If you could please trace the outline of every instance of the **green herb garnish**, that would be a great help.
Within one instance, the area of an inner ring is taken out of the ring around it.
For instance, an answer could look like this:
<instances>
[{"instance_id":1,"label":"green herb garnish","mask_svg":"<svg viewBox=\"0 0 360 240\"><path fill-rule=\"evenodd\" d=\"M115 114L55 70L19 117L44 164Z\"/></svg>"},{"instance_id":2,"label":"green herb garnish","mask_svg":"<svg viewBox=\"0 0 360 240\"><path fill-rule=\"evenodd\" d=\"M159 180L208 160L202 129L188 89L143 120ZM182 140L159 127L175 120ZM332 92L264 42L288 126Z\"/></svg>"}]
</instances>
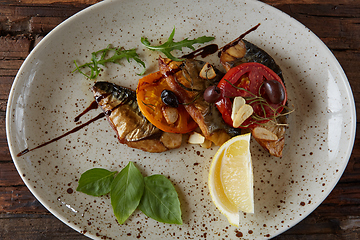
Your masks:
<instances>
[{"instance_id":1,"label":"green herb garnish","mask_svg":"<svg viewBox=\"0 0 360 240\"><path fill-rule=\"evenodd\" d=\"M141 102L147 107L153 111L155 111L156 105L152 104L148 104L143 101Z\"/></svg>"},{"instance_id":2,"label":"green herb garnish","mask_svg":"<svg viewBox=\"0 0 360 240\"><path fill-rule=\"evenodd\" d=\"M172 224L182 224L180 202L176 191L174 187L170 181L166 177L162 175L156 174L144 178L145 187L143 196L138 207L143 213L149 217L161 222Z\"/></svg>"},{"instance_id":3,"label":"green herb garnish","mask_svg":"<svg viewBox=\"0 0 360 240\"><path fill-rule=\"evenodd\" d=\"M98 168L94 168L89 170L82 174L79 180L78 186L76 190L87 194L93 196L99 196L104 195L110 192L111 188L111 184L114 178L114 175L118 172L112 172L105 169Z\"/></svg>"},{"instance_id":4,"label":"green herb garnish","mask_svg":"<svg viewBox=\"0 0 360 240\"><path fill-rule=\"evenodd\" d=\"M141 39L141 43L149 49L155 51L159 51L165 54L167 58L168 58L174 61L182 61L185 59L181 59L174 57L171 53L171 51L176 50L182 50L182 48L186 47L194 51L196 49L191 45L205 43L211 41L215 39L214 37L210 37L204 36L191 40L188 40L188 37L183 40L179 42L174 42L173 39L175 32L175 28L174 28L168 39L164 44L157 46L151 46L151 44L148 40L147 38L143 37Z\"/></svg>"},{"instance_id":5,"label":"green herb garnish","mask_svg":"<svg viewBox=\"0 0 360 240\"><path fill-rule=\"evenodd\" d=\"M79 191L94 196L100 196L110 193L111 204L116 218L120 224L123 224L128 218L137 208L149 217L154 219L160 222L172 224L182 224L180 203L177 192L169 179L162 175L156 174L144 178L133 162L129 162L127 166L123 169L115 176L116 172L111 172L105 169L98 168L90 169L81 175L77 189Z\"/></svg>"},{"instance_id":6,"label":"green herb garnish","mask_svg":"<svg viewBox=\"0 0 360 240\"><path fill-rule=\"evenodd\" d=\"M111 204L113 208L114 214L120 224L123 224L130 215L135 211L139 204L144 191L144 178L140 172L132 162L131 161L115 178L111 186L110 199L111 197Z\"/></svg>"},{"instance_id":7,"label":"green herb garnish","mask_svg":"<svg viewBox=\"0 0 360 240\"><path fill-rule=\"evenodd\" d=\"M119 48L111 48L111 45L108 45L107 48L103 49L92 53L91 62L83 64L79 66L75 59L74 61L76 68L73 72L79 72L89 79L93 79L97 78L101 70L101 66L105 66L105 64L110 62L115 63L121 65L119 61L125 57L129 63L131 58L136 61L140 65L144 68L142 72L137 75L143 75L146 69L145 64L139 57L137 53L135 48L128 50L121 47ZM81 69L86 67L90 69L90 74L85 74ZM108 54L109 52L113 52L113 55L109 57Z\"/></svg>"}]
</instances>

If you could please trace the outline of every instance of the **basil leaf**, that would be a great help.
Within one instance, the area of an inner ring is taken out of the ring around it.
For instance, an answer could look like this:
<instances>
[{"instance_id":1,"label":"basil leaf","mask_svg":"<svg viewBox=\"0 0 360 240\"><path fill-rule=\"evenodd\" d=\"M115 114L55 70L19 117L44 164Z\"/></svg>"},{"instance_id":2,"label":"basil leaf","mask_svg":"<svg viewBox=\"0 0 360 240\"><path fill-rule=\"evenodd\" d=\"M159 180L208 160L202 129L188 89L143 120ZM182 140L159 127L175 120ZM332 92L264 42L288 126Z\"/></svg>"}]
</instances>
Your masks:
<instances>
[{"instance_id":1,"label":"basil leaf","mask_svg":"<svg viewBox=\"0 0 360 240\"><path fill-rule=\"evenodd\" d=\"M180 203L177 192L169 179L162 175L152 175L144 178L145 187L143 196L139 205L139 209L147 216L156 220L160 222L174 224L182 224L181 212Z\"/></svg>"},{"instance_id":2,"label":"basil leaf","mask_svg":"<svg viewBox=\"0 0 360 240\"><path fill-rule=\"evenodd\" d=\"M83 193L94 196L99 196L104 195L110 192L111 188L111 184L117 171L112 172L105 169L99 168L94 168L87 171L82 174L79 180L78 186L76 190Z\"/></svg>"},{"instance_id":3,"label":"basil leaf","mask_svg":"<svg viewBox=\"0 0 360 240\"><path fill-rule=\"evenodd\" d=\"M127 166L116 176L112 184L111 189L110 195L111 199L111 203L115 216L120 224L123 224L126 220L135 210L138 206L144 191L144 179L141 173L132 162L129 162Z\"/></svg>"}]
</instances>

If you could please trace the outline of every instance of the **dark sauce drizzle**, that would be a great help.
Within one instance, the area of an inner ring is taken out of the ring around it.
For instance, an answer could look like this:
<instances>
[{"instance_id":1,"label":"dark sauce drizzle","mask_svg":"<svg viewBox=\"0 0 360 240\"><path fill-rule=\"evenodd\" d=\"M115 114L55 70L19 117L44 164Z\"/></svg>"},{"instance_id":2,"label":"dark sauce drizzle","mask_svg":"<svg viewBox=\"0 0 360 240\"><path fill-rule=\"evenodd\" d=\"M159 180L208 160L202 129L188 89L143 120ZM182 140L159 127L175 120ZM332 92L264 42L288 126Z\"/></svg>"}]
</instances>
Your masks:
<instances>
[{"instance_id":1,"label":"dark sauce drizzle","mask_svg":"<svg viewBox=\"0 0 360 240\"><path fill-rule=\"evenodd\" d=\"M197 56L201 56L202 58L206 58L205 57L215 53L218 51L218 45L216 44L211 44L206 46L205 46L194 51L186 55L184 55L180 58L192 59L196 57Z\"/></svg>"},{"instance_id":2,"label":"dark sauce drizzle","mask_svg":"<svg viewBox=\"0 0 360 240\"><path fill-rule=\"evenodd\" d=\"M103 112L99 114L99 115L92 119L76 127L62 135L59 136L38 146L31 149L26 149L17 154L17 157L23 156L25 154L36 149L43 147L60 139L68 135L76 132L93 122L104 117L107 114Z\"/></svg>"},{"instance_id":3,"label":"dark sauce drizzle","mask_svg":"<svg viewBox=\"0 0 360 240\"><path fill-rule=\"evenodd\" d=\"M245 36L254 31L262 24L258 23L257 25L251 28L237 38L219 49L218 45L217 44L213 44L207 45L192 52L188 54L182 56L181 58L192 59L198 56L200 56L203 58L215 53L219 50L218 55L220 58L221 53L234 46L238 44Z\"/></svg>"},{"instance_id":4,"label":"dark sauce drizzle","mask_svg":"<svg viewBox=\"0 0 360 240\"><path fill-rule=\"evenodd\" d=\"M59 136L46 142L31 149L26 149L17 154L17 157L23 156L25 154L29 152L45 146L49 144L59 140L69 135L78 131L92 123L106 116L110 116L113 110L124 104L122 103L113 108L112 110L108 110L105 112L100 113L100 114L86 122ZM76 117L74 119L75 122L79 121L81 117L82 116L88 112L92 110L94 110L98 108L98 106L97 101L105 96L101 95L94 101L81 113Z\"/></svg>"},{"instance_id":5,"label":"dark sauce drizzle","mask_svg":"<svg viewBox=\"0 0 360 240\"><path fill-rule=\"evenodd\" d=\"M86 114L86 113L90 111L98 108L98 105L96 101L93 101L85 110L76 117L74 118L74 122L78 122L82 116Z\"/></svg>"},{"instance_id":6,"label":"dark sauce drizzle","mask_svg":"<svg viewBox=\"0 0 360 240\"><path fill-rule=\"evenodd\" d=\"M247 31L239 36L239 37L222 47L221 47L219 52L218 55L220 58L221 53L225 51L231 47L232 47L238 44L245 36L254 31L260 26L260 23L258 23L258 24Z\"/></svg>"},{"instance_id":7,"label":"dark sauce drizzle","mask_svg":"<svg viewBox=\"0 0 360 240\"><path fill-rule=\"evenodd\" d=\"M215 53L219 50L218 55L220 58L221 53L225 51L231 47L239 43L245 36L254 31L260 26L260 23L250 29L231 42L227 44L219 49L217 44L211 44L198 49L188 54L182 56L182 58L192 59L198 56L205 58L205 57ZM92 123L102 118L111 114L112 110L110 110L101 113L94 118L88 121L57 137L46 142L31 149L26 149L17 154L17 157L23 156L25 154L29 152L45 146L78 131ZM96 103L106 96L102 95L97 97L95 101L94 101L81 113L76 117L74 119L75 122L78 122L83 115L90 111L98 108L98 104ZM165 77L175 74L179 69L166 72ZM118 105L114 109L118 107L123 104Z\"/></svg>"},{"instance_id":8,"label":"dark sauce drizzle","mask_svg":"<svg viewBox=\"0 0 360 240\"><path fill-rule=\"evenodd\" d=\"M31 149L26 149L17 154L17 157L23 156L25 154L29 152L45 146L69 135L78 131L87 126L93 122L97 121L97 120L102 118L105 116L111 114L108 112L103 112L101 113L92 119L80 125L65 133L64 134L57 137L46 142ZM97 109L98 105L96 101L93 101L90 105L90 106L86 108L83 112L76 117L75 117L74 121L77 122L83 115L91 110L96 109Z\"/></svg>"}]
</instances>

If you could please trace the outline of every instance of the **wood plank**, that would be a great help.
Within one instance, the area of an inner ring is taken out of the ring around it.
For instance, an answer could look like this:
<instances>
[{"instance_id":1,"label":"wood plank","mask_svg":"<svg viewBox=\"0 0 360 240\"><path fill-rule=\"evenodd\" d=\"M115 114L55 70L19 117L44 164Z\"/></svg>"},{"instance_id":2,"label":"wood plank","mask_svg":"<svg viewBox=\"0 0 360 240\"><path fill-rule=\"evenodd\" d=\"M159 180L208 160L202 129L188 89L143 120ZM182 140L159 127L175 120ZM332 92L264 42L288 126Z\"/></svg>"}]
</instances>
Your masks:
<instances>
[{"instance_id":1,"label":"wood plank","mask_svg":"<svg viewBox=\"0 0 360 240\"><path fill-rule=\"evenodd\" d=\"M35 5L43 5L54 4L71 5L75 6L76 5L91 5L101 1L103 0L61 0L60 0L21 0L21 2L17 2L16 5L30 5L28 4ZM2 3L5 4L14 4L14 1L12 0L2 0Z\"/></svg>"},{"instance_id":2,"label":"wood plank","mask_svg":"<svg viewBox=\"0 0 360 240\"><path fill-rule=\"evenodd\" d=\"M48 212L34 196L30 192L24 184L20 186L4 187L0 187L0 213L41 213L43 214Z\"/></svg>"},{"instance_id":3,"label":"wood plank","mask_svg":"<svg viewBox=\"0 0 360 240\"><path fill-rule=\"evenodd\" d=\"M0 163L3 162L11 162L12 164L12 159L9 151L7 142L5 124L5 116L6 104L7 100L2 100L1 99L2 95L1 93L0 95ZM3 85L2 82L2 78L0 76L0 89ZM0 178L2 178L2 174L0 173ZM8 97L4 98L6 99ZM0 171L1 172L1 168Z\"/></svg>"},{"instance_id":4,"label":"wood plank","mask_svg":"<svg viewBox=\"0 0 360 240\"><path fill-rule=\"evenodd\" d=\"M358 23L360 18L360 3L349 5L328 5L324 4L314 5L307 5L303 4L293 5L277 5L276 7L294 18L307 27L319 37L320 37L329 48L334 49L360 49L360 44L358 40L360 36L360 27ZM323 27L325 22L327 26L332 26L330 27ZM349 17L349 12L354 14Z\"/></svg>"},{"instance_id":5,"label":"wood plank","mask_svg":"<svg viewBox=\"0 0 360 240\"><path fill-rule=\"evenodd\" d=\"M14 59L25 59L27 56L29 54L32 40L24 35L19 35L21 36L0 36L0 58L1 60Z\"/></svg>"},{"instance_id":6,"label":"wood plank","mask_svg":"<svg viewBox=\"0 0 360 240\"><path fill-rule=\"evenodd\" d=\"M30 32L33 33L40 34L44 33L46 34L49 32L58 25L66 19L62 17L32 17L29 24Z\"/></svg>"},{"instance_id":7,"label":"wood plank","mask_svg":"<svg viewBox=\"0 0 360 240\"><path fill-rule=\"evenodd\" d=\"M10 76L1 76L0 74L0 111L5 111L6 109L6 104L10 90L14 80L15 76L16 75L11 74ZM3 70L1 69L0 69L1 72ZM18 70L19 69L15 70L18 71ZM1 60L0 62L2 62Z\"/></svg>"},{"instance_id":8,"label":"wood plank","mask_svg":"<svg viewBox=\"0 0 360 240\"><path fill-rule=\"evenodd\" d=\"M2 135L0 139L0 163L7 162L11 162L12 164L12 159L10 153L8 149L8 146L6 136ZM2 132L5 130L1 130ZM1 175L0 177L1 179Z\"/></svg>"},{"instance_id":9,"label":"wood plank","mask_svg":"<svg viewBox=\"0 0 360 240\"><path fill-rule=\"evenodd\" d=\"M67 18L73 15L83 9L89 5L63 5L59 4L45 5L40 5L36 4L32 5L4 5L3 3L0 9L0 14L2 17L6 17L18 19L35 16L42 17L58 17Z\"/></svg>"},{"instance_id":10,"label":"wood plank","mask_svg":"<svg viewBox=\"0 0 360 240\"><path fill-rule=\"evenodd\" d=\"M13 186L24 185L24 184L17 171L13 162L0 162L0 187L4 187L4 186L8 187Z\"/></svg>"},{"instance_id":11,"label":"wood plank","mask_svg":"<svg viewBox=\"0 0 360 240\"><path fill-rule=\"evenodd\" d=\"M325 200L321 206L319 206L318 212L323 212L327 213L327 216L335 216L333 215L342 216L360 216L360 187L358 183L354 183L348 184L339 183L333 190ZM330 211L328 211L331 210L331 214Z\"/></svg>"},{"instance_id":12,"label":"wood plank","mask_svg":"<svg viewBox=\"0 0 360 240\"><path fill-rule=\"evenodd\" d=\"M3 60L1 61L0 62L0 76L4 77L9 76L14 76L17 74L18 70L21 66L23 62L23 60ZM1 91L0 94L1 96Z\"/></svg>"},{"instance_id":13,"label":"wood plank","mask_svg":"<svg viewBox=\"0 0 360 240\"><path fill-rule=\"evenodd\" d=\"M67 240L83 240L90 239L75 231L63 223L55 217L51 215L29 214L0 214L0 239L5 240L11 240L38 239Z\"/></svg>"},{"instance_id":14,"label":"wood plank","mask_svg":"<svg viewBox=\"0 0 360 240\"><path fill-rule=\"evenodd\" d=\"M273 5L284 4L340 4L338 5L346 4L350 4L356 2L356 0L261 0L262 2ZM25 5L32 4L36 5L49 4L59 4L80 5L87 4L85 5L90 5L103 1L101 0L23 0L19 2L16 2L16 5ZM14 0L2 0L3 5L4 4L14 4Z\"/></svg>"},{"instance_id":15,"label":"wood plank","mask_svg":"<svg viewBox=\"0 0 360 240\"><path fill-rule=\"evenodd\" d=\"M318 239L328 239L324 237L330 237L330 239L338 239L339 235L348 237L353 236L360 236L360 229L355 227L359 221L359 217L352 217L330 218L318 218L316 211L312 214L301 222L301 223L296 225L292 228L287 231L282 235L274 239L286 239L290 236L303 236L310 237L309 239L313 239L310 235L314 235L318 237ZM305 237L300 239L306 239ZM358 239L357 237L352 239Z\"/></svg>"},{"instance_id":16,"label":"wood plank","mask_svg":"<svg viewBox=\"0 0 360 240\"><path fill-rule=\"evenodd\" d=\"M288 4L286 5L297 4L315 5L318 4L333 4L346 5L354 3L356 3L357 0L260 0L263 2L274 6Z\"/></svg>"},{"instance_id":17,"label":"wood plank","mask_svg":"<svg viewBox=\"0 0 360 240\"><path fill-rule=\"evenodd\" d=\"M298 2L300 3L281 4L277 4L275 7L283 11L296 14L296 17L307 16L317 17L320 18L331 17L344 18L342 17L351 18L360 18L360 5L358 1L352 1L347 4L344 4L339 1L322 1L312 4L304 3ZM317 22L312 22L316 24L322 24Z\"/></svg>"},{"instance_id":18,"label":"wood plank","mask_svg":"<svg viewBox=\"0 0 360 240\"><path fill-rule=\"evenodd\" d=\"M358 68L358 64L360 60L360 53L359 49L354 51L333 51L333 52L335 56L338 60L344 70L346 74L352 89L355 101L356 109L360 109L360 85ZM358 110L356 113L357 117L357 121L359 122L360 117L360 113ZM359 136L358 133L357 136Z\"/></svg>"}]
</instances>

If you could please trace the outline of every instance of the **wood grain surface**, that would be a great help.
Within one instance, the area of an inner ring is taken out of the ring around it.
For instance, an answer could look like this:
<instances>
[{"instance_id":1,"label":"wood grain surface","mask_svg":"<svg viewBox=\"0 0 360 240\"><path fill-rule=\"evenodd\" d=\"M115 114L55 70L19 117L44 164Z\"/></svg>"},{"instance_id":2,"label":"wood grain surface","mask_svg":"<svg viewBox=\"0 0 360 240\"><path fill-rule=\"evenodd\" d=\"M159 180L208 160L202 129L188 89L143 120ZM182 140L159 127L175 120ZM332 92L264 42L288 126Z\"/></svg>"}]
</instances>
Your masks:
<instances>
[{"instance_id":1,"label":"wood grain surface","mask_svg":"<svg viewBox=\"0 0 360 240\"><path fill-rule=\"evenodd\" d=\"M16 74L25 58L34 47L47 33L64 20L81 10L99 1L95 0L1 0L0 5L0 239L89 239L70 228L48 212L29 191L22 181L15 168L8 149L5 128L6 105L10 89ZM354 0L265 0L263 1L285 12L302 23L315 33L330 49L341 64L349 80L355 99L358 119L360 111L360 1ZM304 220L286 232L274 239L300 240L325 239L342 239L347 240L360 239L360 138L357 134L353 151L348 165L339 183L321 205ZM359 120L356 125L359 133Z\"/></svg>"}]
</instances>

